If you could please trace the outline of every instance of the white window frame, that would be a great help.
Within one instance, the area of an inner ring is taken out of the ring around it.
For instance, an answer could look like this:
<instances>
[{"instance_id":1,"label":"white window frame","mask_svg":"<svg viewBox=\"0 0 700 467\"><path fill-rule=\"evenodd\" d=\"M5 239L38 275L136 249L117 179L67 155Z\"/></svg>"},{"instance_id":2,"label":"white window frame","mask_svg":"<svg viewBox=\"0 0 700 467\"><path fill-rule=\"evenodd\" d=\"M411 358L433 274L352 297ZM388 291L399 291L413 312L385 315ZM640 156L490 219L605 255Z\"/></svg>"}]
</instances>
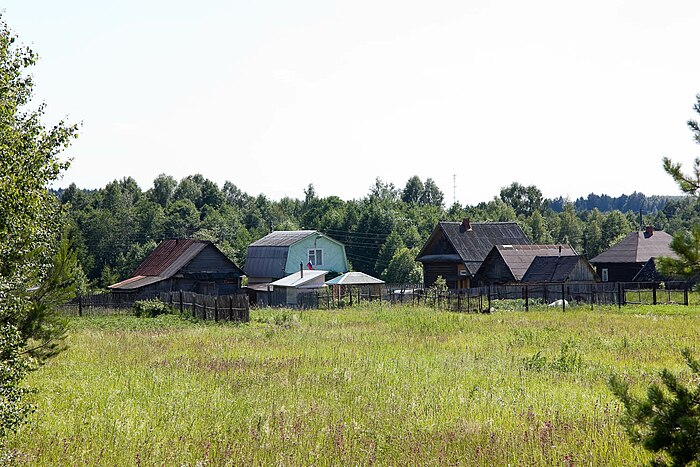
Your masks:
<instances>
[{"instance_id":1,"label":"white window frame","mask_svg":"<svg viewBox=\"0 0 700 467\"><path fill-rule=\"evenodd\" d=\"M315 267L319 266L323 266L323 249L319 248L308 249L308 261Z\"/></svg>"},{"instance_id":2,"label":"white window frame","mask_svg":"<svg viewBox=\"0 0 700 467\"><path fill-rule=\"evenodd\" d=\"M609 280L609 273L608 268L602 268L601 271L601 278L602 282L608 282Z\"/></svg>"}]
</instances>

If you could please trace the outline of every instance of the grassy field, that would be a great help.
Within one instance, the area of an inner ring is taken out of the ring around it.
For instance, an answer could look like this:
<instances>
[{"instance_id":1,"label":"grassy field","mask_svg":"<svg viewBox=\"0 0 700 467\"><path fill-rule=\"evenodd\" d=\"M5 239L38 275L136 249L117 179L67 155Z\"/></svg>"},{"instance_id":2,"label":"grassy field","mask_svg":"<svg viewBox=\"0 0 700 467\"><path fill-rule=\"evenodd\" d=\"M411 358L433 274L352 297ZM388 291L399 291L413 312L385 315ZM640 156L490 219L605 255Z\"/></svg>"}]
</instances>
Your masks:
<instances>
[{"instance_id":1,"label":"grassy field","mask_svg":"<svg viewBox=\"0 0 700 467\"><path fill-rule=\"evenodd\" d=\"M700 316L697 307L668 306L598 309L580 308L503 311L487 314L460 314L423 308L391 307L385 305L333 311L252 311L249 325L194 323L170 315L149 319L121 316L71 319L70 349L30 376L28 384L41 389L34 399L39 410L7 444L12 459L22 465L368 465L446 465L637 465L650 459L648 453L629 443L618 423L621 408L606 385L611 373L622 374L639 393L667 366L686 378L690 375L677 349L688 346L698 355Z\"/></svg>"}]
</instances>

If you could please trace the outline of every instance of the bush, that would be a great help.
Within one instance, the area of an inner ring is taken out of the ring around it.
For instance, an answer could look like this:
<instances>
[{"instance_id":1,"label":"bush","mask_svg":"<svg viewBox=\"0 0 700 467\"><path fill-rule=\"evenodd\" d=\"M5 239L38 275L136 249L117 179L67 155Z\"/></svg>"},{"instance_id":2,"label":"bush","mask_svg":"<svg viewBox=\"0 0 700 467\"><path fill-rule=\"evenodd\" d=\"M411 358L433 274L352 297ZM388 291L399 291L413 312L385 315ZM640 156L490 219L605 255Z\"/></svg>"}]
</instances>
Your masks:
<instances>
[{"instance_id":1,"label":"bush","mask_svg":"<svg viewBox=\"0 0 700 467\"><path fill-rule=\"evenodd\" d=\"M134 312L135 315L141 317L154 317L163 314L173 313L173 309L166 303L156 298L157 299L151 299L136 301L133 306Z\"/></svg>"},{"instance_id":2,"label":"bush","mask_svg":"<svg viewBox=\"0 0 700 467\"><path fill-rule=\"evenodd\" d=\"M654 383L647 389L647 400L637 400L629 394L629 385L616 376L611 377L610 386L613 392L621 401L626 409L621 421L632 441L642 444L646 450L667 455L672 459L670 465L686 465L700 460L700 382L696 382L700 376L700 363L692 357L689 350L685 349L681 353L692 371L695 387L687 387L678 381L677 377L664 368L660 375L666 390ZM658 457L651 463L656 466L669 465L663 457Z\"/></svg>"}]
</instances>

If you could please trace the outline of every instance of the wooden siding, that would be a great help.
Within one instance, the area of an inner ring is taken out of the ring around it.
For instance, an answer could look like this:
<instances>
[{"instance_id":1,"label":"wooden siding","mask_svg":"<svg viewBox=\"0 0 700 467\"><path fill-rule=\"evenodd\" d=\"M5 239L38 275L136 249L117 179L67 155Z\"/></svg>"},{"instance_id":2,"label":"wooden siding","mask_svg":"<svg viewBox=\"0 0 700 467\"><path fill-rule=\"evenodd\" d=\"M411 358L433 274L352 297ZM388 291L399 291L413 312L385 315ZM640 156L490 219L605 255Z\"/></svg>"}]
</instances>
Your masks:
<instances>
[{"instance_id":1,"label":"wooden siding","mask_svg":"<svg viewBox=\"0 0 700 467\"><path fill-rule=\"evenodd\" d=\"M608 282L629 282L633 280L636 275L642 268L644 264L642 263L596 263L596 271L599 277L602 279L602 269L608 269Z\"/></svg>"},{"instance_id":2,"label":"wooden siding","mask_svg":"<svg viewBox=\"0 0 700 467\"><path fill-rule=\"evenodd\" d=\"M497 254L489 255L481 266L483 273L476 278L481 284L502 284L516 281L510 269L501 256Z\"/></svg>"},{"instance_id":3,"label":"wooden siding","mask_svg":"<svg viewBox=\"0 0 700 467\"><path fill-rule=\"evenodd\" d=\"M228 258L227 258L214 247L211 244L204 248L204 249L179 271L181 274L194 274L210 272L220 274L229 273L233 276L240 276L238 269L231 262Z\"/></svg>"},{"instance_id":4,"label":"wooden siding","mask_svg":"<svg viewBox=\"0 0 700 467\"><path fill-rule=\"evenodd\" d=\"M568 278L569 281L580 282L595 282L597 279L595 273L584 258L579 258L579 260L576 264L574 268Z\"/></svg>"},{"instance_id":5,"label":"wooden siding","mask_svg":"<svg viewBox=\"0 0 700 467\"><path fill-rule=\"evenodd\" d=\"M433 285L438 276L442 276L442 278L446 280L448 288L453 289L458 288L458 263L423 263L424 273L424 283L427 288Z\"/></svg>"}]
</instances>

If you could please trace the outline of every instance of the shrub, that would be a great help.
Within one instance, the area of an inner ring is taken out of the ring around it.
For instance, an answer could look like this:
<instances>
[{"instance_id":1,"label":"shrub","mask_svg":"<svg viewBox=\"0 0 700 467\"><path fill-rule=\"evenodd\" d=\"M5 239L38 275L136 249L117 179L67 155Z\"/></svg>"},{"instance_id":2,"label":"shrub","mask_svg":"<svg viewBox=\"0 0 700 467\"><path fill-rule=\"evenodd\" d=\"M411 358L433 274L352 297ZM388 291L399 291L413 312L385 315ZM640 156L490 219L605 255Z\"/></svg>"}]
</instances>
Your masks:
<instances>
[{"instance_id":1,"label":"shrub","mask_svg":"<svg viewBox=\"0 0 700 467\"><path fill-rule=\"evenodd\" d=\"M612 391L624 405L625 411L620 421L633 442L641 443L645 449L656 453L667 454L671 459L671 465L686 465L700 460L700 382L696 382L700 376L700 363L692 357L689 350L685 349L682 354L692 372L695 382L694 387L686 387L666 368L660 374L665 390L657 384L653 384L647 389L647 400L637 400L629 394L629 385L617 376L610 377L610 385ZM668 465L662 456L653 460L652 465Z\"/></svg>"},{"instance_id":2,"label":"shrub","mask_svg":"<svg viewBox=\"0 0 700 467\"><path fill-rule=\"evenodd\" d=\"M136 301L133 306L134 312L135 315L141 317L154 317L163 314L172 313L172 308L166 303L156 298L157 299L151 299Z\"/></svg>"}]
</instances>

